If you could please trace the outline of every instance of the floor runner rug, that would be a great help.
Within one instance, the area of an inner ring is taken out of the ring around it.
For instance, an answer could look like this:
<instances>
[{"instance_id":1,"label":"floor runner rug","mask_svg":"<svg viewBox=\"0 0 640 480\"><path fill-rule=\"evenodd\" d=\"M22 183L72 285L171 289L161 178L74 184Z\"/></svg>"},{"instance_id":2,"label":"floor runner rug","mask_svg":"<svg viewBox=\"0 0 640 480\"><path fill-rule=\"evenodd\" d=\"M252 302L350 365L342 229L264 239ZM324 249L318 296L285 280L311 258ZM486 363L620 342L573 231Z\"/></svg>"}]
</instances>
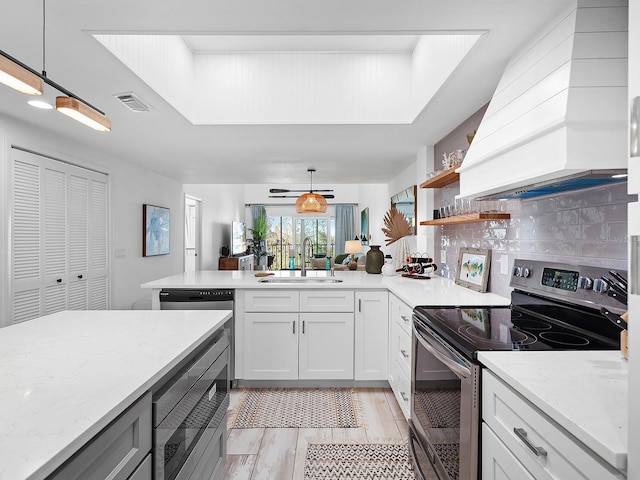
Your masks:
<instances>
[{"instance_id":1,"label":"floor runner rug","mask_svg":"<svg viewBox=\"0 0 640 480\"><path fill-rule=\"evenodd\" d=\"M361 409L357 391L353 389L319 388L283 388L279 389L247 389L238 409L232 428L355 428L363 426Z\"/></svg>"},{"instance_id":2,"label":"floor runner rug","mask_svg":"<svg viewBox=\"0 0 640 480\"><path fill-rule=\"evenodd\" d=\"M382 480L414 480L415 476L409 458L408 445L404 444L309 444L306 455L304 473L304 480Z\"/></svg>"}]
</instances>

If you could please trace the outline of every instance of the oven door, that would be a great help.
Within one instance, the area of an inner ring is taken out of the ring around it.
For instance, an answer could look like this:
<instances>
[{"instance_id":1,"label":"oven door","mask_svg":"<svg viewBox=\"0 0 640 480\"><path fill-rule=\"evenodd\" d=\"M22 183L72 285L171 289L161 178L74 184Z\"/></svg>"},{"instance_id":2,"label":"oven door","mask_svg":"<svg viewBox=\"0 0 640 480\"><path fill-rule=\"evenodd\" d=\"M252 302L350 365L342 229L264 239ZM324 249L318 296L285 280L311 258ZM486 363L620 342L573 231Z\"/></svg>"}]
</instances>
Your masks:
<instances>
[{"instance_id":1,"label":"oven door","mask_svg":"<svg viewBox=\"0 0 640 480\"><path fill-rule=\"evenodd\" d=\"M411 380L412 401L411 406L411 443L412 459L417 473L430 469L424 464L428 458L441 480L477 480L478 470L479 424L479 377L480 367L466 359L423 322L414 315L413 326L413 360Z\"/></svg>"},{"instance_id":2,"label":"oven door","mask_svg":"<svg viewBox=\"0 0 640 480\"><path fill-rule=\"evenodd\" d=\"M228 390L229 386L228 367L228 347L226 347L216 360L199 377L184 396L155 429L154 436L155 462L154 461L155 480L179 480L192 478L192 473L196 472L201 456L220 428L226 431L226 412L229 403ZM198 374L196 367L194 371Z\"/></svg>"}]
</instances>

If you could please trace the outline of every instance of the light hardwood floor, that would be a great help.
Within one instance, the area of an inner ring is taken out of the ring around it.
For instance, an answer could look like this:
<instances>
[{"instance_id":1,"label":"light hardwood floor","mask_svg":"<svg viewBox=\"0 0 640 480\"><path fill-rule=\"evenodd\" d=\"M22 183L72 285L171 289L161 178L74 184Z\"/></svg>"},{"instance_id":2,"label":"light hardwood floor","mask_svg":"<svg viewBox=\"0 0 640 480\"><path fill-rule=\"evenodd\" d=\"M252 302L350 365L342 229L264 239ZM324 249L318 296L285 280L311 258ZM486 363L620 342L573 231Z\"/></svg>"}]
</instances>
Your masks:
<instances>
[{"instance_id":1,"label":"light hardwood floor","mask_svg":"<svg viewBox=\"0 0 640 480\"><path fill-rule=\"evenodd\" d=\"M366 426L358 428L324 428L228 429L228 442L227 461L223 478L229 480L303 480L306 451L309 443L347 442L364 443L399 443L407 440L407 423L390 389L358 389ZM242 394L242 390L231 390L228 425L231 425L239 407L239 402Z\"/></svg>"}]
</instances>

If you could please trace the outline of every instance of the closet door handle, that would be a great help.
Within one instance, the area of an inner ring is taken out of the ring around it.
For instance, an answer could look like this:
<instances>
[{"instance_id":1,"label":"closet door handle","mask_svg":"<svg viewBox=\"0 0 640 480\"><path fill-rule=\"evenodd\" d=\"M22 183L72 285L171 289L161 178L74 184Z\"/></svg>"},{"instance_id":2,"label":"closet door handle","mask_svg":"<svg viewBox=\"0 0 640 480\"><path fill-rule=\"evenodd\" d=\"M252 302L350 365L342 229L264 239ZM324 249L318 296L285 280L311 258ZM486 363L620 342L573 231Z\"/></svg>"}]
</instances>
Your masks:
<instances>
[{"instance_id":1,"label":"closet door handle","mask_svg":"<svg viewBox=\"0 0 640 480\"><path fill-rule=\"evenodd\" d=\"M293 334L297 333L296 332L296 322L294 321L292 322L293 326Z\"/></svg>"},{"instance_id":2,"label":"closet door handle","mask_svg":"<svg viewBox=\"0 0 640 480\"><path fill-rule=\"evenodd\" d=\"M302 324L302 333L305 334L305 322L303 319Z\"/></svg>"},{"instance_id":3,"label":"closet door handle","mask_svg":"<svg viewBox=\"0 0 640 480\"><path fill-rule=\"evenodd\" d=\"M83 277L83 275L81 274L77 276L78 279L82 279Z\"/></svg>"},{"instance_id":4,"label":"closet door handle","mask_svg":"<svg viewBox=\"0 0 640 480\"><path fill-rule=\"evenodd\" d=\"M55 281L58 283L62 283L62 279L60 278L59 278Z\"/></svg>"}]
</instances>

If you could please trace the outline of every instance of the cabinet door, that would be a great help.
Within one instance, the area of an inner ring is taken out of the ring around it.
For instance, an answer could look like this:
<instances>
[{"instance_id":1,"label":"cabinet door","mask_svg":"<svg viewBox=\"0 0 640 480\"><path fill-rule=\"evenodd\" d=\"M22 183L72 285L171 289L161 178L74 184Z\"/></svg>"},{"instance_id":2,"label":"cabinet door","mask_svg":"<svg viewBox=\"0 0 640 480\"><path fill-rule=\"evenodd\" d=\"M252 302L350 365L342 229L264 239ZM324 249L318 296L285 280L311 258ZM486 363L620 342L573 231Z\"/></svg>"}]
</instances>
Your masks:
<instances>
[{"instance_id":1,"label":"cabinet door","mask_svg":"<svg viewBox=\"0 0 640 480\"><path fill-rule=\"evenodd\" d=\"M482 480L535 480L532 476L499 439L487 425L488 424L482 423Z\"/></svg>"},{"instance_id":2,"label":"cabinet door","mask_svg":"<svg viewBox=\"0 0 640 480\"><path fill-rule=\"evenodd\" d=\"M299 379L353 379L354 365L354 320L353 313L300 313L301 325L299 347Z\"/></svg>"},{"instance_id":3,"label":"cabinet door","mask_svg":"<svg viewBox=\"0 0 640 480\"><path fill-rule=\"evenodd\" d=\"M356 302L355 325L355 380L387 380L389 359L389 330L388 307L388 291L375 291L373 292L356 292L355 296Z\"/></svg>"},{"instance_id":4,"label":"cabinet door","mask_svg":"<svg viewBox=\"0 0 640 480\"><path fill-rule=\"evenodd\" d=\"M244 320L245 326L244 355L245 379L289 380L298 378L298 313L274 313L263 312L259 313L244 313Z\"/></svg>"}]
</instances>

